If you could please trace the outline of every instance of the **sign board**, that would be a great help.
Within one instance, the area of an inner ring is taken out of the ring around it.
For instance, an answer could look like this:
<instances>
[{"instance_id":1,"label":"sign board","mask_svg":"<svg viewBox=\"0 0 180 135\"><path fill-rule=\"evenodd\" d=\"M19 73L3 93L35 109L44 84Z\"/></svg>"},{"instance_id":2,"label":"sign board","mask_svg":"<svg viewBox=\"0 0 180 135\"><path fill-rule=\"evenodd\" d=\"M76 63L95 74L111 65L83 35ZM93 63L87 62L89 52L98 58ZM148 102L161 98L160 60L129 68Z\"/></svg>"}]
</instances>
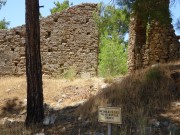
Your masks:
<instances>
[{"instance_id":1,"label":"sign board","mask_svg":"<svg viewBox=\"0 0 180 135\"><path fill-rule=\"evenodd\" d=\"M100 122L109 123L118 124L122 124L121 109L122 108L114 107L103 107L99 106L98 109L98 121Z\"/></svg>"}]
</instances>

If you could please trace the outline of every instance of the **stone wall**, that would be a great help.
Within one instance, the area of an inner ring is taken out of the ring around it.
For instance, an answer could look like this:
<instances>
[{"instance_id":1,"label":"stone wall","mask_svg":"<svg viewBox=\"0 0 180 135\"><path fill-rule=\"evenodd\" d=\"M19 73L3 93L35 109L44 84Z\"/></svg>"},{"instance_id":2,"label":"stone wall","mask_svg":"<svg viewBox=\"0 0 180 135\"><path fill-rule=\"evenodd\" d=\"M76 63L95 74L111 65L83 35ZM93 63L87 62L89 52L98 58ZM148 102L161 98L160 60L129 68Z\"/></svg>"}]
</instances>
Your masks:
<instances>
[{"instance_id":1,"label":"stone wall","mask_svg":"<svg viewBox=\"0 0 180 135\"><path fill-rule=\"evenodd\" d=\"M129 29L130 29L129 33L129 37L128 54L128 66L129 70L133 70L142 68L143 64L143 59L142 59L144 54L143 53L145 52L142 52L142 48L145 46L146 42L146 26L144 25L142 25L141 18L138 17L140 16L137 16L131 15L130 20L130 25Z\"/></svg>"},{"instance_id":2,"label":"stone wall","mask_svg":"<svg viewBox=\"0 0 180 135\"><path fill-rule=\"evenodd\" d=\"M144 61L148 61L148 64L152 65L153 64L160 63L164 63L177 60L180 58L180 44L173 28L172 24L170 24L166 26L162 26L158 23L156 22L157 23L152 23L148 35L148 42L147 42L145 50L148 51L145 53L148 53L148 59L147 56L144 56Z\"/></svg>"},{"instance_id":3,"label":"stone wall","mask_svg":"<svg viewBox=\"0 0 180 135\"><path fill-rule=\"evenodd\" d=\"M91 74L89 75L94 76L97 74L98 60L98 30L95 23L93 19L93 13L98 10L96 4L87 4L83 4L71 7L60 13L56 13L45 18L42 18L40 22L41 30L41 50L42 64L43 74L47 74L49 75L62 73L66 70L73 68L76 72L78 76L85 73ZM21 26L8 30L0 30L0 75L21 75L25 74L25 26Z\"/></svg>"},{"instance_id":4,"label":"stone wall","mask_svg":"<svg viewBox=\"0 0 180 135\"><path fill-rule=\"evenodd\" d=\"M145 68L148 66L158 63L163 63L180 60L180 46L179 37L175 35L175 32L171 23L165 26L161 25L157 21L155 22L151 22L150 27L150 29L146 29L146 25L144 29L138 27L138 29L142 31L139 32L143 35L138 35L137 26L136 16L131 16L130 30L129 39L128 59L128 65L129 71L136 70L141 68ZM146 37L146 39L144 42L144 37ZM143 42L139 41L143 40Z\"/></svg>"}]
</instances>

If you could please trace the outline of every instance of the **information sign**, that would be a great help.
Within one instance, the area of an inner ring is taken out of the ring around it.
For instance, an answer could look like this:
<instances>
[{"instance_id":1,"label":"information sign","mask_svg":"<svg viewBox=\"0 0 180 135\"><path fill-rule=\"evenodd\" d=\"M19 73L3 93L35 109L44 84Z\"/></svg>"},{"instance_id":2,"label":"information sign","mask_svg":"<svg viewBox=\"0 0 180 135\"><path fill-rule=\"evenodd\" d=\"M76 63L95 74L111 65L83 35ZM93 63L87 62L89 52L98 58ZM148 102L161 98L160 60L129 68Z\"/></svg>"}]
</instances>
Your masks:
<instances>
[{"instance_id":1,"label":"information sign","mask_svg":"<svg viewBox=\"0 0 180 135\"><path fill-rule=\"evenodd\" d=\"M118 124L122 124L121 109L122 108L114 107L105 107L99 106L98 109L98 121L101 122L107 123Z\"/></svg>"}]
</instances>

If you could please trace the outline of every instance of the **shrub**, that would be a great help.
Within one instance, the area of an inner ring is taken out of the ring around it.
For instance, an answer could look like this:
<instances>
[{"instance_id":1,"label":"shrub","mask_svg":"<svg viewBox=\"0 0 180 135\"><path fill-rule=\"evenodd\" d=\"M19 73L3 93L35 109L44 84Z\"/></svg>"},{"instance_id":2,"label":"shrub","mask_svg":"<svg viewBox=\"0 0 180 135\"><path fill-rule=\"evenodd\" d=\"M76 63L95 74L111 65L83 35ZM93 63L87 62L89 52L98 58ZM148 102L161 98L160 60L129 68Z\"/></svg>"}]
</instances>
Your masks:
<instances>
[{"instance_id":1,"label":"shrub","mask_svg":"<svg viewBox=\"0 0 180 135\"><path fill-rule=\"evenodd\" d=\"M127 55L126 48L125 44L121 44L119 39L118 38L117 34L114 34L111 38L109 37L108 39L107 35L103 37L101 37L100 51L99 58L99 75L105 77L112 76L116 76L121 74L125 74L127 71Z\"/></svg>"},{"instance_id":2,"label":"shrub","mask_svg":"<svg viewBox=\"0 0 180 135\"><path fill-rule=\"evenodd\" d=\"M76 70L72 67L64 71L63 76L65 79L70 79L71 80L75 78L76 76Z\"/></svg>"},{"instance_id":3,"label":"shrub","mask_svg":"<svg viewBox=\"0 0 180 135\"><path fill-rule=\"evenodd\" d=\"M61 4L59 1L55 2L54 3L55 7L54 7L51 9L50 10L51 14L53 14L57 12L60 12L66 9L70 6L69 1L70 0L64 0Z\"/></svg>"},{"instance_id":4,"label":"shrub","mask_svg":"<svg viewBox=\"0 0 180 135\"><path fill-rule=\"evenodd\" d=\"M125 9L117 8L111 5L105 5L102 3L100 3L98 9L98 13L94 12L94 19L97 25L99 31L100 41L99 65L99 75L103 77L112 77L127 73L127 56L126 47L127 43L124 39L125 35L128 31L129 17L129 12Z\"/></svg>"},{"instance_id":5,"label":"shrub","mask_svg":"<svg viewBox=\"0 0 180 135\"><path fill-rule=\"evenodd\" d=\"M145 79L148 81L156 80L160 80L162 76L162 74L161 70L157 67L153 68L152 68L147 71L145 75Z\"/></svg>"},{"instance_id":6,"label":"shrub","mask_svg":"<svg viewBox=\"0 0 180 135\"><path fill-rule=\"evenodd\" d=\"M169 106L171 102L174 98L174 94L171 90L171 85L175 85L171 78L169 76L168 72L167 72L163 69L150 68L150 69L138 72L135 73L130 75L125 78L120 82L115 83L108 87L102 90L99 94L94 97L93 97L81 107L80 108L81 112L80 113L82 117L86 118L90 118L97 119L97 110L98 106L107 106L109 103L113 106L120 106L122 109L123 119L123 123L127 126L143 126L147 119L159 113L159 110L163 109Z\"/></svg>"},{"instance_id":7,"label":"shrub","mask_svg":"<svg viewBox=\"0 0 180 135\"><path fill-rule=\"evenodd\" d=\"M54 78L63 79L67 79L72 80L76 78L77 73L74 67L70 67L66 69L58 69L60 70L52 75Z\"/></svg>"}]
</instances>

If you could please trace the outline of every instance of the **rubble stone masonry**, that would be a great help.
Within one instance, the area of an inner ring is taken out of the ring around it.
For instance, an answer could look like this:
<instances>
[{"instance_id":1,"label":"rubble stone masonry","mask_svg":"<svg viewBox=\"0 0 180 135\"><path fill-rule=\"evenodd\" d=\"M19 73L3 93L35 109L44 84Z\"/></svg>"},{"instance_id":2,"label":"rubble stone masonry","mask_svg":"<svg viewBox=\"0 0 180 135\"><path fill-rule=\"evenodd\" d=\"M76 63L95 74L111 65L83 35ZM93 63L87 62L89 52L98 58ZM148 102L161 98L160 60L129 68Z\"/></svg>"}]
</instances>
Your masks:
<instances>
[{"instance_id":1,"label":"rubble stone masonry","mask_svg":"<svg viewBox=\"0 0 180 135\"><path fill-rule=\"evenodd\" d=\"M97 12L97 4L90 4L87 3L71 7L65 10L60 13L56 13L40 20L41 32L41 50L42 64L43 74L49 75L62 73L66 70L73 68L77 73L79 75L86 73L91 74L89 75L94 76L97 74L98 60L98 30L95 22L93 19L93 15L96 10ZM25 25L8 30L0 30L0 75L21 75L25 74L25 43L26 45L25 36Z\"/></svg>"},{"instance_id":2,"label":"rubble stone masonry","mask_svg":"<svg viewBox=\"0 0 180 135\"><path fill-rule=\"evenodd\" d=\"M128 65L129 71L145 68L148 66L159 63L165 63L173 61L177 61L180 60L180 47L179 36L176 36L172 24L167 24L169 25L164 26L157 22L152 22L149 24L151 28L147 29L141 30L141 28L137 28L141 31L139 36L136 29L137 25L136 17L132 16L131 17L131 18L129 30L130 31L129 36L128 61ZM145 35L146 36L146 40L144 42L144 40ZM139 42L139 41L143 40L143 42Z\"/></svg>"}]
</instances>

